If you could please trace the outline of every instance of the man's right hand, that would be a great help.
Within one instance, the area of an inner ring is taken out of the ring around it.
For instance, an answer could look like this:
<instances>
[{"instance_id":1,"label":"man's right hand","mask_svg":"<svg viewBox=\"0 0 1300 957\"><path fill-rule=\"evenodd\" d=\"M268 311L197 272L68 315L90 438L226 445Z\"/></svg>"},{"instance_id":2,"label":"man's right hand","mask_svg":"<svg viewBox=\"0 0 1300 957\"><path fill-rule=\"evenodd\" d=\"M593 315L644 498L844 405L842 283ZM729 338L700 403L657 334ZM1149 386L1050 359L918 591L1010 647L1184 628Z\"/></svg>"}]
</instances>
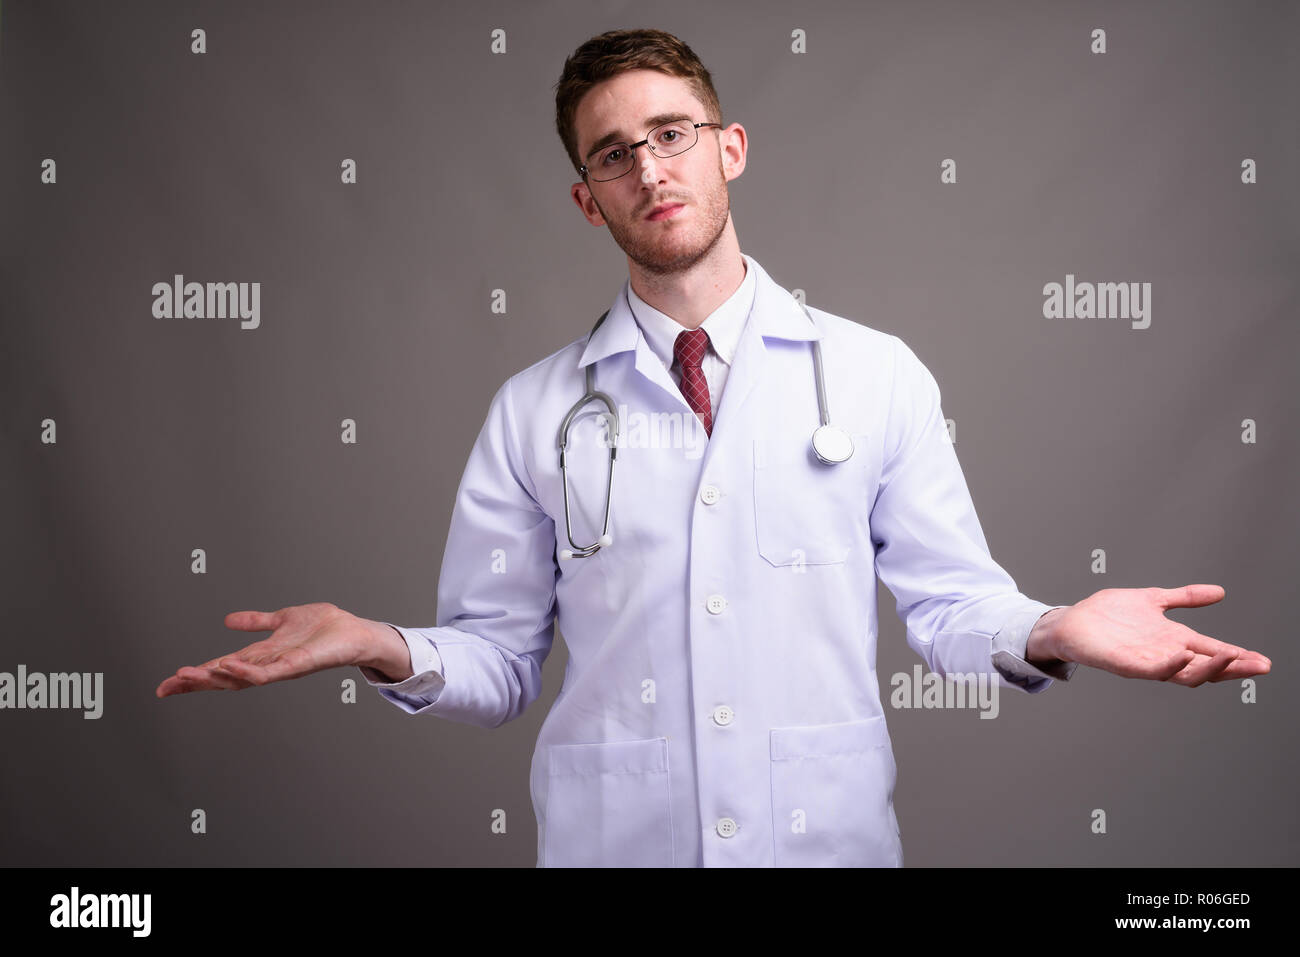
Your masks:
<instances>
[{"instance_id":1,"label":"man's right hand","mask_svg":"<svg viewBox=\"0 0 1300 957\"><path fill-rule=\"evenodd\" d=\"M404 677L409 676L409 654L400 635L387 625L359 618L329 602L286 607L274 612L240 611L225 616L226 627L251 632L272 630L271 636L198 666L184 666L158 686L155 693L160 698L191 691L221 689L234 690L305 676L329 668L353 665L383 666L389 675L400 672L400 665L387 665L404 657L408 664Z\"/></svg>"}]
</instances>

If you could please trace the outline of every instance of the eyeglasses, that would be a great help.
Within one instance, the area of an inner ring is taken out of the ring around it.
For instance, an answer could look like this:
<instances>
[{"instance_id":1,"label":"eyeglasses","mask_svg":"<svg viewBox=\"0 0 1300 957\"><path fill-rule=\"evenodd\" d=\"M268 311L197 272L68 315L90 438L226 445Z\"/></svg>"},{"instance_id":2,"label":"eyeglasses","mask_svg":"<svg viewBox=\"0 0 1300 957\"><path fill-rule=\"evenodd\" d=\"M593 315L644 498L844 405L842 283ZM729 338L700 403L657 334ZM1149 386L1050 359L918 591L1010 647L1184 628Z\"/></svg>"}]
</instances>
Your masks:
<instances>
[{"instance_id":1,"label":"eyeglasses","mask_svg":"<svg viewBox=\"0 0 1300 957\"><path fill-rule=\"evenodd\" d=\"M651 130L646 139L633 144L618 143L602 148L591 160L592 166L581 165L579 172L583 176L598 182L610 181L627 174L634 167L634 152L636 148L644 145L659 159L684 153L698 142L698 129L702 127L721 127L720 123L692 123L688 120L679 120L663 124Z\"/></svg>"}]
</instances>

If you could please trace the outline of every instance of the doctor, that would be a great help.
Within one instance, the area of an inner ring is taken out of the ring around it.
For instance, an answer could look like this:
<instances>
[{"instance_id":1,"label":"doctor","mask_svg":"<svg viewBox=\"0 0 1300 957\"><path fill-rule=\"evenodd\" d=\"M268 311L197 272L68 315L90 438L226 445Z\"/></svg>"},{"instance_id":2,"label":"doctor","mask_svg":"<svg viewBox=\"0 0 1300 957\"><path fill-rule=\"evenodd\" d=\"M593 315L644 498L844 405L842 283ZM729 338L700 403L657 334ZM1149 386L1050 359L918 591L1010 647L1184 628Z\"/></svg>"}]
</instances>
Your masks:
<instances>
[{"instance_id":1,"label":"doctor","mask_svg":"<svg viewBox=\"0 0 1300 957\"><path fill-rule=\"evenodd\" d=\"M1037 693L1083 664L1124 675L1191 685L1268 672L1269 659L1164 618L1164 609L1208 605L1224 597L1219 585L1103 590L1073 606L1050 606L1026 597L991 557L945 426L936 380L902 339L799 303L738 245L726 185L746 168L747 136L741 124L724 125L709 73L684 43L660 31L635 30L595 36L570 56L557 89L557 128L580 178L571 195L589 224L606 227L627 258L629 274L598 328L508 379L494 395L458 490L439 581L436 626L402 627L361 619L327 603L231 614L227 626L273 636L164 681L157 694L264 684L339 665L357 665L378 692L404 711L491 728L518 717L542 692L541 673L558 621L570 654L563 686L540 731L530 773L540 865L733 866L902 865L903 855L893 800L896 769L876 672L876 574L893 594L911 646L934 672L983 675ZM823 412L851 445L847 458L827 464L812 449ZM592 401L569 422L565 477L559 466L560 425L587 390L587 374L611 404ZM610 480L610 441L618 452Z\"/></svg>"}]
</instances>

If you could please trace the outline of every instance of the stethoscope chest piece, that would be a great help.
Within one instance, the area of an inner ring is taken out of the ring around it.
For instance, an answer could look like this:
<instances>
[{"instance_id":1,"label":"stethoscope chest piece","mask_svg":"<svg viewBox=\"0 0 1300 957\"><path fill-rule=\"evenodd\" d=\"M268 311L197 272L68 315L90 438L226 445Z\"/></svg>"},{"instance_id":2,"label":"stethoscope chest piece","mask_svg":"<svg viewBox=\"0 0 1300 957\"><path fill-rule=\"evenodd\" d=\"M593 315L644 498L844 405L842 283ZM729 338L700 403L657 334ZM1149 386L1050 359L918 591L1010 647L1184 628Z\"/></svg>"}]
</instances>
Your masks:
<instances>
[{"instance_id":1,"label":"stethoscope chest piece","mask_svg":"<svg viewBox=\"0 0 1300 957\"><path fill-rule=\"evenodd\" d=\"M844 463L853 455L853 444L847 432L837 426L826 424L817 428L812 437L812 447L819 460L828 465Z\"/></svg>"},{"instance_id":2,"label":"stethoscope chest piece","mask_svg":"<svg viewBox=\"0 0 1300 957\"><path fill-rule=\"evenodd\" d=\"M853 453L853 444L847 432L841 428L831 424L822 369L821 341L813 339L812 346L815 383L821 425L813 432L812 445L815 454L822 463L829 465L841 464L849 459ZM816 324L806 306L802 306L811 323Z\"/></svg>"}]
</instances>

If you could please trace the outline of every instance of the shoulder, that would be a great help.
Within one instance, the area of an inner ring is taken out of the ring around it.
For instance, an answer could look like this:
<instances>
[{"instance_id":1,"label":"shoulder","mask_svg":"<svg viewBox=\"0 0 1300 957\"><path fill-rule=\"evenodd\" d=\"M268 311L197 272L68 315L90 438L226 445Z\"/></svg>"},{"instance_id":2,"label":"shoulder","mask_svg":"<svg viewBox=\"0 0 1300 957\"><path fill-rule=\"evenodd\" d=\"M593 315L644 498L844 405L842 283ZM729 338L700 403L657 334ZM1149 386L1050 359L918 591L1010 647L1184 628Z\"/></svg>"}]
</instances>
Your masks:
<instances>
[{"instance_id":1,"label":"shoulder","mask_svg":"<svg viewBox=\"0 0 1300 957\"><path fill-rule=\"evenodd\" d=\"M897 399L900 392L908 396L924 396L937 395L939 391L937 380L913 348L901 337L846 317L808 306L824 333L823 352L825 356L836 356L840 364L848 364L864 376L870 376L883 383L889 394Z\"/></svg>"},{"instance_id":2,"label":"shoulder","mask_svg":"<svg viewBox=\"0 0 1300 957\"><path fill-rule=\"evenodd\" d=\"M493 402L498 403L507 395L516 407L526 406L553 387L562 387L579 375L578 363L587 344L588 336L584 335L509 376L499 388Z\"/></svg>"},{"instance_id":3,"label":"shoulder","mask_svg":"<svg viewBox=\"0 0 1300 957\"><path fill-rule=\"evenodd\" d=\"M842 316L808 305L807 309L814 316L825 335L827 342L856 349L860 349L892 357L898 347L906 348L899 337L856 320Z\"/></svg>"},{"instance_id":4,"label":"shoulder","mask_svg":"<svg viewBox=\"0 0 1300 957\"><path fill-rule=\"evenodd\" d=\"M916 371L916 366L923 366L916 354L903 339L896 335L873 327L857 320L838 315L809 305L808 309L824 332L823 351L835 349L846 350L856 361L867 361L906 373Z\"/></svg>"}]
</instances>

